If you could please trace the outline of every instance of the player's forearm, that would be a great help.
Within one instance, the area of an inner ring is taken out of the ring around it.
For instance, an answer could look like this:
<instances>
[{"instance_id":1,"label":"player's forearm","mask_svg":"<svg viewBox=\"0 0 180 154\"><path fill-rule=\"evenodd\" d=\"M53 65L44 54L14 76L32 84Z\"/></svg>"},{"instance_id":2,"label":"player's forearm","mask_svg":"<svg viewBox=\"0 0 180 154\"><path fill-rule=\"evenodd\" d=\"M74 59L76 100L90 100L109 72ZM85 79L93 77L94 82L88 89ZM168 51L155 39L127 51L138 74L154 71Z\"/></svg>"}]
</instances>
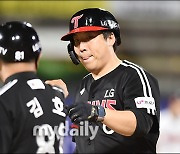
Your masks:
<instances>
[{"instance_id":1,"label":"player's forearm","mask_svg":"<svg viewBox=\"0 0 180 154\"><path fill-rule=\"evenodd\" d=\"M117 133L122 134L120 135L131 136L133 134L136 128L137 123L136 118L133 112L129 111L119 111L107 109L105 109L106 111L106 117L105 115L103 123L108 127L115 131Z\"/></svg>"}]
</instances>

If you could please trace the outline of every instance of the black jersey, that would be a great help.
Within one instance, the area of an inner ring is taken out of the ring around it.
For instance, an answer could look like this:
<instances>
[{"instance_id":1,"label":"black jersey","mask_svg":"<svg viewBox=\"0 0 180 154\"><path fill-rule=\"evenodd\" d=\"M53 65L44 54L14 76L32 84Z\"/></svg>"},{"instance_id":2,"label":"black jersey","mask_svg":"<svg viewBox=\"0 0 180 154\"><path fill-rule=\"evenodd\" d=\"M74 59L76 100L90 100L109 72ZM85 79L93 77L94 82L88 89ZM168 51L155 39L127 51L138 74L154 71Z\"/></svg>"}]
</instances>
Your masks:
<instances>
[{"instance_id":1,"label":"black jersey","mask_svg":"<svg viewBox=\"0 0 180 154\"><path fill-rule=\"evenodd\" d=\"M79 91L78 91L75 99L75 103L89 103L93 105L100 105L106 108L114 110L131 110L135 115L137 119L137 127L133 135L128 137L119 134L110 129L105 125L100 122L92 123L81 122L80 125L79 130L84 127L88 127L90 131L79 135L74 135L76 144L76 152L83 153L156 153L156 143L159 136L159 120L160 106L159 108L160 95L158 83L154 77L141 67L128 61L124 60L119 66L109 73L105 75L97 80L94 80L91 74L89 74L83 78ZM143 119L152 121L150 129L148 132L145 131L147 126ZM95 136L89 128L93 129L98 128Z\"/></svg>"},{"instance_id":2,"label":"black jersey","mask_svg":"<svg viewBox=\"0 0 180 154\"><path fill-rule=\"evenodd\" d=\"M62 147L63 143L63 136L60 132L59 129L63 127L65 120L66 116L63 103L64 99L64 96L61 89L56 88L46 84L36 76L35 72L22 72L13 75L6 79L5 84L0 91L0 153L62 153L63 151Z\"/></svg>"}]
</instances>

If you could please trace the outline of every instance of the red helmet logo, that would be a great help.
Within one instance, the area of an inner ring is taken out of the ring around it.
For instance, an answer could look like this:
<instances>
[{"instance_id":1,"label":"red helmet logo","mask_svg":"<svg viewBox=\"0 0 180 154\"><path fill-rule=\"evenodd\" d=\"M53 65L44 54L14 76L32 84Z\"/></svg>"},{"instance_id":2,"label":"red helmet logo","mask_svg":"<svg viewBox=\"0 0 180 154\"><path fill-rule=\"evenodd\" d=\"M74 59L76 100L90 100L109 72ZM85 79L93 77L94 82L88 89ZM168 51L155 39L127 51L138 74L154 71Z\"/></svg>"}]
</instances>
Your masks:
<instances>
[{"instance_id":1,"label":"red helmet logo","mask_svg":"<svg viewBox=\"0 0 180 154\"><path fill-rule=\"evenodd\" d=\"M72 18L71 23L74 23L74 29L78 27L78 21L83 15L83 14L79 16L77 16Z\"/></svg>"}]
</instances>

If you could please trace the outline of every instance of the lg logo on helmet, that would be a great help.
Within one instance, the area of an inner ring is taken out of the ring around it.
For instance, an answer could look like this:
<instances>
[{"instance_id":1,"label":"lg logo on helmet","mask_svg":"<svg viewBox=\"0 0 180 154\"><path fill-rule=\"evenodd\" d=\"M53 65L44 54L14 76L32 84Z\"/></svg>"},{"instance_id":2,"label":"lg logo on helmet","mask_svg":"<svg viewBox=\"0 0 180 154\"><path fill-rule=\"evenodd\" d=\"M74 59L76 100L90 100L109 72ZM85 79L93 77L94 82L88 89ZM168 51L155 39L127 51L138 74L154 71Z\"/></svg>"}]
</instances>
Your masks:
<instances>
[{"instance_id":1,"label":"lg logo on helmet","mask_svg":"<svg viewBox=\"0 0 180 154\"><path fill-rule=\"evenodd\" d=\"M101 21L101 25L104 27L108 26L108 27L112 28L110 29L117 28L119 26L118 23L114 22L116 21L110 20L104 20L106 21Z\"/></svg>"},{"instance_id":2,"label":"lg logo on helmet","mask_svg":"<svg viewBox=\"0 0 180 154\"><path fill-rule=\"evenodd\" d=\"M41 47L41 44L39 42L37 43L32 46L33 52L34 52L38 51Z\"/></svg>"},{"instance_id":3,"label":"lg logo on helmet","mask_svg":"<svg viewBox=\"0 0 180 154\"><path fill-rule=\"evenodd\" d=\"M74 29L78 27L78 21L83 15L82 13L82 15L74 17L71 19L71 23L74 23Z\"/></svg>"}]
</instances>

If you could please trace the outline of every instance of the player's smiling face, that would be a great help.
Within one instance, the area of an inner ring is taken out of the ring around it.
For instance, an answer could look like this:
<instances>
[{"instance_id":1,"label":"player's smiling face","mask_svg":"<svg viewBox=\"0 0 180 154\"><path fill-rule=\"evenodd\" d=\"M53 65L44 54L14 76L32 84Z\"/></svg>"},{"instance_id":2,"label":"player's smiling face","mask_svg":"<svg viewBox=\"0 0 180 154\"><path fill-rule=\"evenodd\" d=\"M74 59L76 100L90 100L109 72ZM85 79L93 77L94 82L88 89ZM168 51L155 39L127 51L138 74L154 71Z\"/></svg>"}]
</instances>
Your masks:
<instances>
[{"instance_id":1,"label":"player's smiling face","mask_svg":"<svg viewBox=\"0 0 180 154\"><path fill-rule=\"evenodd\" d=\"M97 31L95 32L82 32L74 34L73 38L74 40L74 45L75 45L74 49L79 59L86 69L90 72L95 73L93 74L98 74L105 70L104 69L108 68L105 66L109 65L112 54L113 53L114 55L113 45L115 41L115 36L113 40L113 42L109 37L106 39L105 39L102 33L103 32Z\"/></svg>"}]
</instances>

